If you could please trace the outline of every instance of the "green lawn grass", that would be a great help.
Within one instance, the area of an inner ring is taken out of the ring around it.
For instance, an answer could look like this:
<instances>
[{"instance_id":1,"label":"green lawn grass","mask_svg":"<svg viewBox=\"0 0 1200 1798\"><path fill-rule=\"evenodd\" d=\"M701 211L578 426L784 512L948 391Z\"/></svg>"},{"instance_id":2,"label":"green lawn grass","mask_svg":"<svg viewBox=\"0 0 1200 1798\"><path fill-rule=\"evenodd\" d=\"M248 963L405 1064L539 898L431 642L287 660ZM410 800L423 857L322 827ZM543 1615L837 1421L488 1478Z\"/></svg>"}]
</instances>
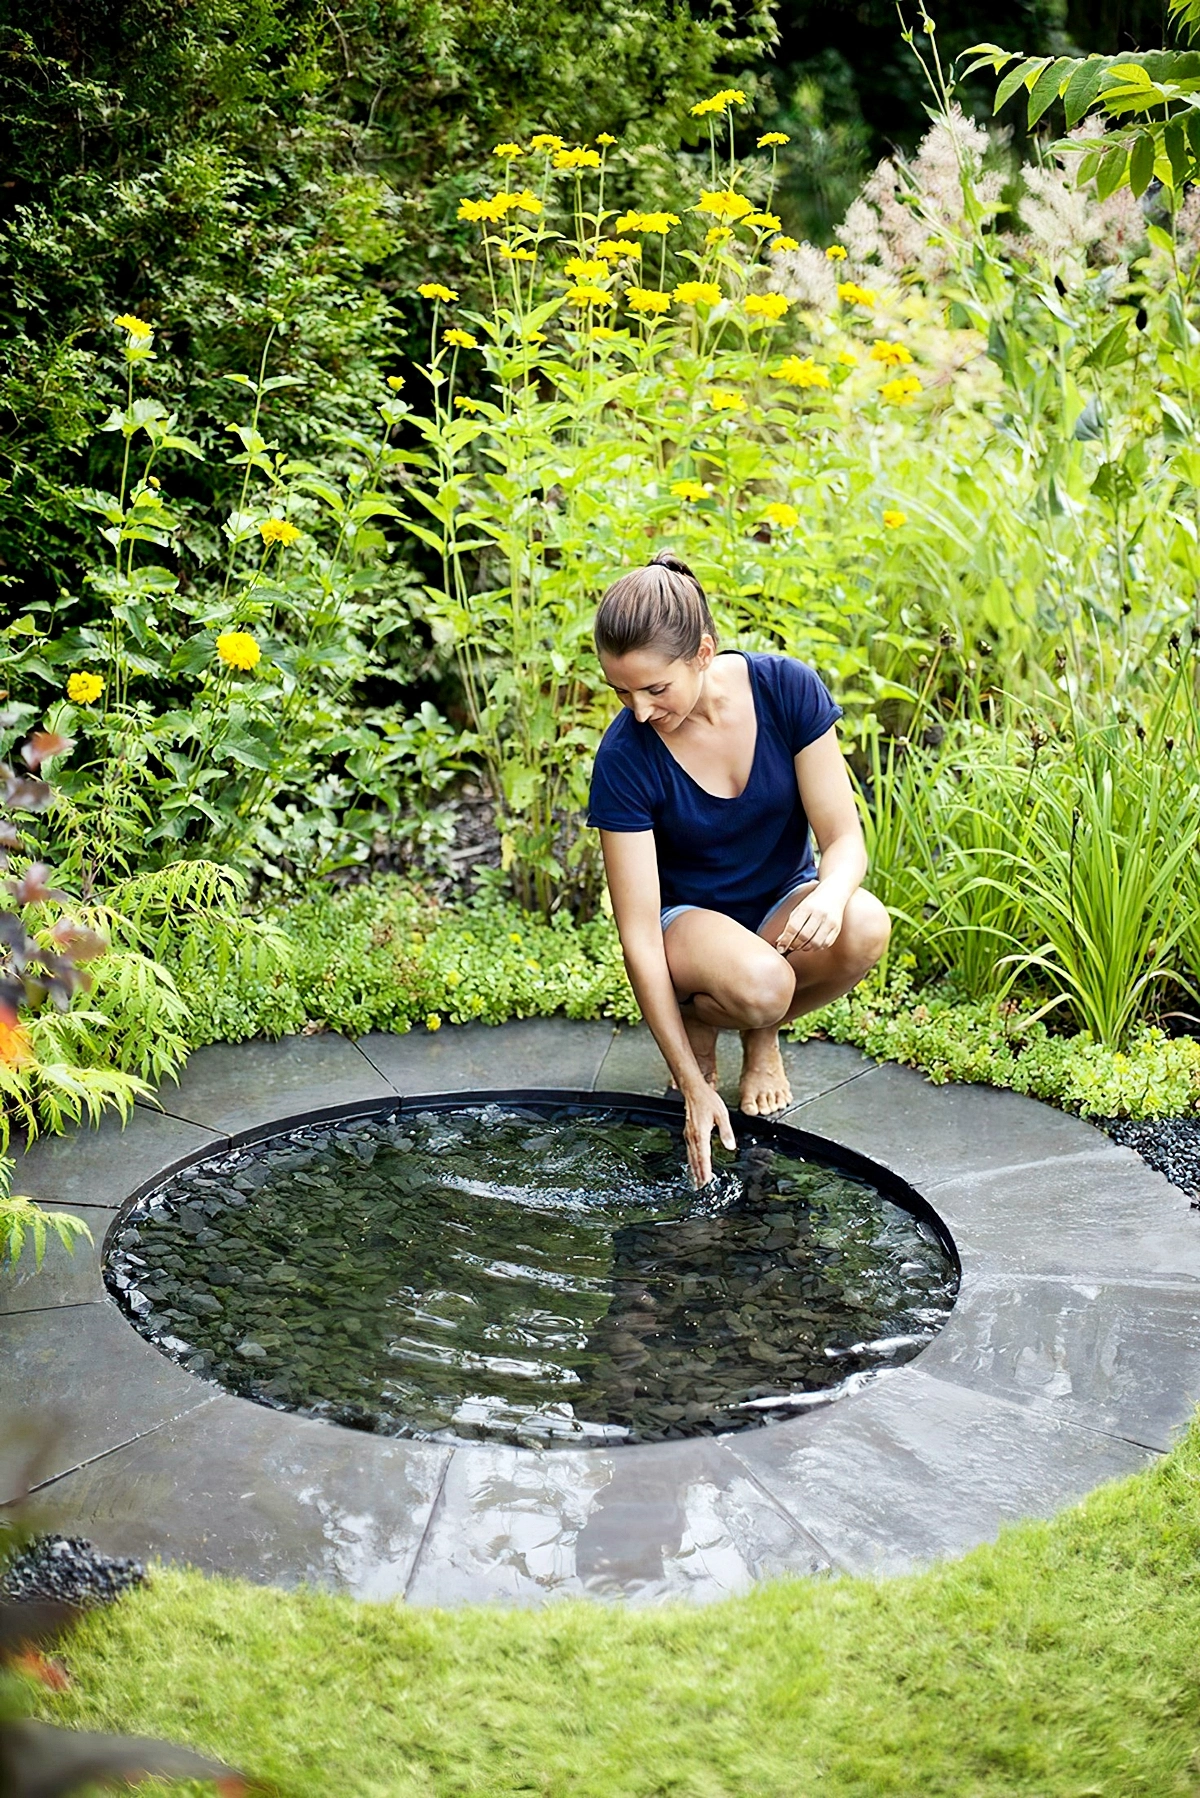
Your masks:
<instances>
[{"instance_id":1,"label":"green lawn grass","mask_svg":"<svg viewBox=\"0 0 1200 1798\"><path fill-rule=\"evenodd\" d=\"M39 1701L51 1720L174 1737L227 1758L292 1795L543 1794L561 1798L995 1798L1122 1798L1200 1793L1200 1427L1195 1426L1174 1452L1146 1473L1102 1489L1053 1521L1010 1528L997 1543L916 1577L887 1581L775 1582L719 1607L639 1611L570 1602L535 1613L477 1609L446 1613L269 1589L160 1569L151 1588L86 1621L65 1646L74 1689Z\"/></svg>"}]
</instances>

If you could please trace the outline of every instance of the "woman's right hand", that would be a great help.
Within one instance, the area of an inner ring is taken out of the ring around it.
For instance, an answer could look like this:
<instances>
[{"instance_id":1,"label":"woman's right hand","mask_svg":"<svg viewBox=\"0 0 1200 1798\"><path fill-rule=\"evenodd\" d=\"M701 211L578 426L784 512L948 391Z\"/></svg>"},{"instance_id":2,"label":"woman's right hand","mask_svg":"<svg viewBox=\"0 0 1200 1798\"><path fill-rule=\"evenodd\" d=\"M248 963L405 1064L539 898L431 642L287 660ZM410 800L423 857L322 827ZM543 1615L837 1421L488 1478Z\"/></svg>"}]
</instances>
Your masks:
<instances>
[{"instance_id":1,"label":"woman's right hand","mask_svg":"<svg viewBox=\"0 0 1200 1798\"><path fill-rule=\"evenodd\" d=\"M736 1141L726 1105L714 1088L704 1083L693 1089L689 1088L684 1094L685 1112L684 1134L690 1170L694 1185L698 1189L707 1184L712 1177L711 1137L714 1130L718 1132L722 1145L731 1150L736 1150Z\"/></svg>"}]
</instances>

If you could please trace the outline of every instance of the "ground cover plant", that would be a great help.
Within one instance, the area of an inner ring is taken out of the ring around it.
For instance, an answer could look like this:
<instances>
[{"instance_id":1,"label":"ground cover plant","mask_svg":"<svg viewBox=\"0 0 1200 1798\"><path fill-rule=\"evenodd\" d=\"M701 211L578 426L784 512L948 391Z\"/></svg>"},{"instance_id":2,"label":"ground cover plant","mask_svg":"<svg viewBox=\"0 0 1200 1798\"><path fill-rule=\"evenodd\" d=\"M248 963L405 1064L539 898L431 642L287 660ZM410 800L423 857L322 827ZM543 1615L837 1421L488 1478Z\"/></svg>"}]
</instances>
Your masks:
<instances>
[{"instance_id":1,"label":"ground cover plant","mask_svg":"<svg viewBox=\"0 0 1200 1798\"><path fill-rule=\"evenodd\" d=\"M1197 1698L1194 1571L1200 1551L1200 1441L1195 1431L1147 1473L1101 1489L1051 1522L1022 1524L960 1560L905 1579L776 1582L714 1608L641 1611L569 1603L537 1613L472 1609L447 1613L256 1588L169 1569L112 1611L89 1618L65 1649L73 1689L38 1706L55 1721L178 1735L299 1795L337 1789L364 1798L532 1791L550 1798L639 1798L670 1792L688 1798L827 1793L843 1798L1083 1798L1083 1794L1182 1794L1196 1791Z\"/></svg>"}]
</instances>

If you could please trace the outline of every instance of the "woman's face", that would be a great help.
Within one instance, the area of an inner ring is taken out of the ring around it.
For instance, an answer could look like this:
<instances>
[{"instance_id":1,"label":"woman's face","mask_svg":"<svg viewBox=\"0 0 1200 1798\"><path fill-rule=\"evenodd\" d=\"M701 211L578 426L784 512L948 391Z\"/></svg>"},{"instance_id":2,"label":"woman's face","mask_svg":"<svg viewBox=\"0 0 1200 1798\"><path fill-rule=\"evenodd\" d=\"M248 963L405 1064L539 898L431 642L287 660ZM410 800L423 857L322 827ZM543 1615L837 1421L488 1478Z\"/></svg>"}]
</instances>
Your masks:
<instances>
[{"instance_id":1,"label":"woman's face","mask_svg":"<svg viewBox=\"0 0 1200 1798\"><path fill-rule=\"evenodd\" d=\"M668 734L677 729L694 710L704 686L705 673L711 664L716 649L712 639L707 633L702 637L698 654L690 660L670 659L652 648L632 651L622 656L601 656L601 663L605 677L624 707L632 712L639 723L648 723L661 733Z\"/></svg>"}]
</instances>

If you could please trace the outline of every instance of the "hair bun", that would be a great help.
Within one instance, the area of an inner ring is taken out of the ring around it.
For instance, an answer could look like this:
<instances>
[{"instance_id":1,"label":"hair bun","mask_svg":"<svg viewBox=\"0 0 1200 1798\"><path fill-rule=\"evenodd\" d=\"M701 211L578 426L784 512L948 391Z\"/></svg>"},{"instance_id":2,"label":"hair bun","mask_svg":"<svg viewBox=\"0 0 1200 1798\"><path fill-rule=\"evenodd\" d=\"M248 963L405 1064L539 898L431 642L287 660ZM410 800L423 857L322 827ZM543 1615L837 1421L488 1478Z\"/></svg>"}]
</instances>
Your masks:
<instances>
[{"instance_id":1,"label":"hair bun","mask_svg":"<svg viewBox=\"0 0 1200 1798\"><path fill-rule=\"evenodd\" d=\"M682 575L694 581L699 585L697 578L689 566L671 550L662 550L655 554L645 566L650 567L662 567L674 573Z\"/></svg>"}]
</instances>

